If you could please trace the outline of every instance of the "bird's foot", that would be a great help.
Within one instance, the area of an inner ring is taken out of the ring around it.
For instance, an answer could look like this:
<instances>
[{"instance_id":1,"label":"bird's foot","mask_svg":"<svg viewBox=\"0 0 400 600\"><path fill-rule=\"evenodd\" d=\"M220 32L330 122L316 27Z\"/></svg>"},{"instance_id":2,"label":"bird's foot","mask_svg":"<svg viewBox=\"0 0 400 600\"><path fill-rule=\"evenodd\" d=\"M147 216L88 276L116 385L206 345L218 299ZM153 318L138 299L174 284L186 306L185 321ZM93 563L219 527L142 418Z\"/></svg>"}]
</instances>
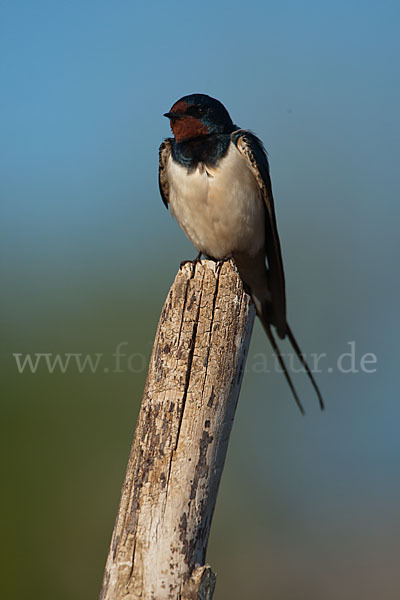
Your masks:
<instances>
[{"instance_id":1,"label":"bird's foot","mask_svg":"<svg viewBox=\"0 0 400 600\"><path fill-rule=\"evenodd\" d=\"M202 252L199 252L195 259L193 260L185 260L180 263L180 268L189 263L194 267L198 264L197 263L201 261Z\"/></svg>"},{"instance_id":2,"label":"bird's foot","mask_svg":"<svg viewBox=\"0 0 400 600\"><path fill-rule=\"evenodd\" d=\"M216 273L218 274L220 271L224 263L231 261L232 256L229 256L222 259L211 259L215 261L216 265Z\"/></svg>"}]
</instances>

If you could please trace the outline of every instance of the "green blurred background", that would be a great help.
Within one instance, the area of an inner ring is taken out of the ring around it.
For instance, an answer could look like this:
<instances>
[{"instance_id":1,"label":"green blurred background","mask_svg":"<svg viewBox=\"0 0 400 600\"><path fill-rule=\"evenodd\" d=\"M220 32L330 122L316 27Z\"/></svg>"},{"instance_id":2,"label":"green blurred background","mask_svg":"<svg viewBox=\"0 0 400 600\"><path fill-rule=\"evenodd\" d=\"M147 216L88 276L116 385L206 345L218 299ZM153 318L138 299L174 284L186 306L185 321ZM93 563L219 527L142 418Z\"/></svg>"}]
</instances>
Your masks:
<instances>
[{"instance_id":1,"label":"green blurred background","mask_svg":"<svg viewBox=\"0 0 400 600\"><path fill-rule=\"evenodd\" d=\"M397 376L399 216L398 176L399 100L399 5L395 2L235 2L167 2L21 1L0 1L0 161L2 288L2 397L3 515L1 598L84 600L97 598L146 374L142 362L148 358L162 304L181 260L194 257L194 250L163 207L157 190L157 148L169 127L162 115L184 93L204 92L222 100L239 126L253 129L265 142L269 155L286 270L290 321L305 353L326 353L318 378L328 407L322 415L304 374L294 375L308 414L301 418L281 374L262 370L263 359L273 357L257 322L210 538L208 560L218 574L216 600L238 600L244 596L279 599L397 599L400 585L398 558L400 548L399 405ZM105 355L97 372L38 368L36 373L19 373L13 353L96 353ZM335 363L354 340L358 372L342 373ZM135 354L131 367L114 374L112 355L121 341L126 355ZM364 353L377 355L376 372L364 373L359 366Z\"/></svg>"}]
</instances>

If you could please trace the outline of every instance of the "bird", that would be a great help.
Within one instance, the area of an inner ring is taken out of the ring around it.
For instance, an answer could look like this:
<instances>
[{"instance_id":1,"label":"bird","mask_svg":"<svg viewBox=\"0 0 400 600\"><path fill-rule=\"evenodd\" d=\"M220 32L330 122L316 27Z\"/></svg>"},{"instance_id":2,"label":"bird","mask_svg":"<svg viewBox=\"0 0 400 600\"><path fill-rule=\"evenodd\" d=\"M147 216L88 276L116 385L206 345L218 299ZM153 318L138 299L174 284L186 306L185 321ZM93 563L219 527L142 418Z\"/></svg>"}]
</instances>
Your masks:
<instances>
[{"instance_id":1,"label":"bird","mask_svg":"<svg viewBox=\"0 0 400 600\"><path fill-rule=\"evenodd\" d=\"M194 93L180 98L164 116L169 119L173 136L165 139L159 147L159 187L162 200L199 253L196 260L200 260L201 256L218 261L233 258L240 277L254 304L255 308L300 410L304 415L304 409L291 379L273 332L273 327L281 340L287 337L306 372L318 397L320 408L324 410L324 400L287 320L286 310L285 277L275 212L267 153L261 140L252 132L234 124L228 111L220 101L206 94Z\"/></svg>"}]
</instances>

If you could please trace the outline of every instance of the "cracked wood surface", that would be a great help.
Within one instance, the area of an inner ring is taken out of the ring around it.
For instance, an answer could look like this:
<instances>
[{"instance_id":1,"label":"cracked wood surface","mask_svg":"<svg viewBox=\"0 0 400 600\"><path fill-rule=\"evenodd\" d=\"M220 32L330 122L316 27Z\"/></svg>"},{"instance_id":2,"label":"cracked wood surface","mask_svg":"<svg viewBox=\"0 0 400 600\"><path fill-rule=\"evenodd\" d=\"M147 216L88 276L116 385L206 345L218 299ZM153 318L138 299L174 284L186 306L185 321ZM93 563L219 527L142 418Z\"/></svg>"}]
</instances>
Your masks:
<instances>
[{"instance_id":1,"label":"cracked wood surface","mask_svg":"<svg viewBox=\"0 0 400 600\"><path fill-rule=\"evenodd\" d=\"M212 261L202 261L196 264L187 263L180 269L164 304L155 339L139 416L126 474L100 595L100 600L207 600L212 598L216 577L204 562L210 527L242 379L255 311L232 262L224 262L221 267Z\"/></svg>"}]
</instances>

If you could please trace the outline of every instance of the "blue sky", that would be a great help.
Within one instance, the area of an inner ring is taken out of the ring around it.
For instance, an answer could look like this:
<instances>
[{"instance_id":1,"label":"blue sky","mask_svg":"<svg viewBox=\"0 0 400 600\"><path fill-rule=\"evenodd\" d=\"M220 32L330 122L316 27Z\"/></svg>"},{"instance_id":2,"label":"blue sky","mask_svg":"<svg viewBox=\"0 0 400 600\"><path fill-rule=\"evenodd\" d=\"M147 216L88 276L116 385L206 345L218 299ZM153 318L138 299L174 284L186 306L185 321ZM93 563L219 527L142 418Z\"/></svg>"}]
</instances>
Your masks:
<instances>
[{"instance_id":1,"label":"blue sky","mask_svg":"<svg viewBox=\"0 0 400 600\"><path fill-rule=\"evenodd\" d=\"M392 189L395 183L389 157L395 153L394 141L398 126L399 81L396 71L398 6L394 3L255 2L203 3L194 12L183 2L138 4L133 2L36 2L1 3L0 43L2 88L1 107L2 144L1 161L3 193L8 214L24 236L32 225L64 231L70 224L87 236L115 221L111 212L121 202L136 236L144 232L138 221L152 213L158 227L165 228L165 214L156 210L155 155L160 138L169 134L167 121L160 117L179 96L196 91L215 95L226 104L236 122L261 134L271 156L272 172L293 197L297 186L288 182L312 174L313 180L340 179L342 192L360 185L360 174L367 166ZM279 213L293 210L292 203L279 200ZM371 177L367 187L376 195L376 177Z\"/></svg>"},{"instance_id":2,"label":"blue sky","mask_svg":"<svg viewBox=\"0 0 400 600\"><path fill-rule=\"evenodd\" d=\"M165 209L157 191L157 150L162 139L169 135L168 121L162 116L180 96L200 91L221 99L238 125L256 131L268 150L287 279L289 318L305 350L337 356L355 339L358 353L373 352L379 357L376 375L322 373L318 379L327 399L328 411L321 419L306 381L299 379L299 386L312 415L300 421L282 377L247 374L229 456L227 485L235 497L234 477L244 477L261 504L271 501L303 538L309 529L332 537L338 547L344 540L334 531L347 509L346 523L357 522L357 505L364 502L358 553L376 534L366 526L385 514L398 516L398 381L398 308L399 204L398 159L400 84L398 70L400 5L396 2L204 2L193 5L186 2L0 1L0 225L4 313L10 355L24 345L34 353L56 343L66 352L65 339L73 339L78 352L90 314L88 299L107 298L110 303L143 301L151 296L151 306L160 306L181 260L193 257L196 253ZM97 304L98 336L104 331L104 344L114 344L111 325ZM252 344L253 354L265 348L264 336L257 325ZM304 522L291 522L289 517L301 505ZM131 327L141 326L140 312ZM273 402L261 401L272 392Z\"/></svg>"}]
</instances>

